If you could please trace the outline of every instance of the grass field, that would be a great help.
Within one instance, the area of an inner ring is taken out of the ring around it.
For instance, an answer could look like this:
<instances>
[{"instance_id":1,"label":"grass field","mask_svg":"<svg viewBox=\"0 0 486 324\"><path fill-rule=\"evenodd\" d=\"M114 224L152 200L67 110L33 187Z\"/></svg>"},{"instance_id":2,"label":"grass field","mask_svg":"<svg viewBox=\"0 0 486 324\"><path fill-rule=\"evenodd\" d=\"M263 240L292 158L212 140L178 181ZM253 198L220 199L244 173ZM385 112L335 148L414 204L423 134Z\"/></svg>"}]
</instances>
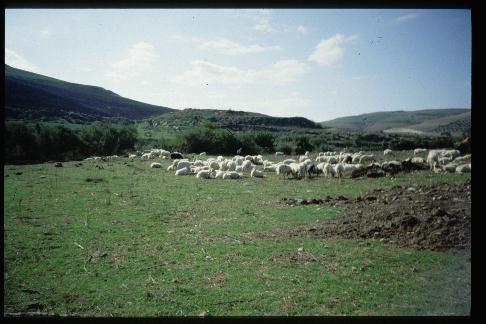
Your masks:
<instances>
[{"instance_id":1,"label":"grass field","mask_svg":"<svg viewBox=\"0 0 486 324\"><path fill-rule=\"evenodd\" d=\"M311 198L336 195L357 196L375 188L443 182L464 182L470 175L420 172L375 179L338 179L287 180L269 172L266 179L248 178L237 180L201 180L193 176L176 177L165 169L171 161L160 160L164 169L150 169L150 162L137 161L131 162L124 158L111 162L83 161L81 167L70 161L61 168L46 164L4 167L4 313L40 312L50 314L89 316L192 316L204 313L209 316L270 315L470 315L471 267L469 256L466 252L432 252L392 247L378 241L335 240L284 235L292 226L313 224L325 219L340 217L342 209L320 205L285 206L278 203L281 198Z\"/></svg>"}]
</instances>

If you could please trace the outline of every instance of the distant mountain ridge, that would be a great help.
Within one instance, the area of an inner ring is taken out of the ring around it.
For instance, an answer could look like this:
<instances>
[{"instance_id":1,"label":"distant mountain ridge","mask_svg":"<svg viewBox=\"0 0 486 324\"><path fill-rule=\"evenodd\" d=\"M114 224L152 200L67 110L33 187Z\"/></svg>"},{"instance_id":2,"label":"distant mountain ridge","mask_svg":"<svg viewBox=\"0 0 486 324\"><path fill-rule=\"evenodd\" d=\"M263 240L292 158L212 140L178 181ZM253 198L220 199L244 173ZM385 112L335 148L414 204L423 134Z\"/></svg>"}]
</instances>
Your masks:
<instances>
[{"instance_id":1,"label":"distant mountain ridge","mask_svg":"<svg viewBox=\"0 0 486 324\"><path fill-rule=\"evenodd\" d=\"M459 133L466 131L471 125L471 109L452 108L450 109L430 109L411 111L401 111L377 112L359 115L355 116L343 117L319 123L324 127L357 131L373 132L382 131L392 133L440 133L444 132Z\"/></svg>"},{"instance_id":2,"label":"distant mountain ridge","mask_svg":"<svg viewBox=\"0 0 486 324\"><path fill-rule=\"evenodd\" d=\"M75 123L81 123L102 120L112 121L118 119L126 119L133 120L150 119L156 122L170 124L176 126L193 126L203 123L211 123L216 127L225 127L236 130L251 129L266 129L277 130L282 127L307 128L321 128L318 124L303 117L274 117L262 114L241 111L208 109L186 109L182 110L148 104L125 98L111 91L99 87L72 83L34 73L11 67L5 64L5 106L7 118L16 119L42 120L51 118L62 119Z\"/></svg>"},{"instance_id":3,"label":"distant mountain ridge","mask_svg":"<svg viewBox=\"0 0 486 324\"><path fill-rule=\"evenodd\" d=\"M99 87L72 83L11 67L5 64L5 100L6 116L16 118L27 115L33 117L70 117L75 116L81 120L106 117L123 118L135 120L162 114L175 109L143 103L122 97L111 91Z\"/></svg>"}]
</instances>

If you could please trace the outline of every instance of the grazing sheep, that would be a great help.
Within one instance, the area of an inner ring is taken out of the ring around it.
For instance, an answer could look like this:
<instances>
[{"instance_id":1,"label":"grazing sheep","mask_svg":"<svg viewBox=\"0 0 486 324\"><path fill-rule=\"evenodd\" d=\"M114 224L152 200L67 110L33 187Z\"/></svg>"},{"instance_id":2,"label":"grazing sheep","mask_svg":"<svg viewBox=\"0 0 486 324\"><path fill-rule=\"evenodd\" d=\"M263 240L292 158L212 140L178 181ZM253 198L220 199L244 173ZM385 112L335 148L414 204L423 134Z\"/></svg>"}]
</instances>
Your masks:
<instances>
[{"instance_id":1,"label":"grazing sheep","mask_svg":"<svg viewBox=\"0 0 486 324\"><path fill-rule=\"evenodd\" d=\"M335 177L336 175L339 179L340 178L343 176L344 170L344 164L340 163L339 163L334 166L334 171Z\"/></svg>"},{"instance_id":2,"label":"grazing sheep","mask_svg":"<svg viewBox=\"0 0 486 324\"><path fill-rule=\"evenodd\" d=\"M210 169L214 170L218 170L220 167L218 162L216 161L210 161L209 164Z\"/></svg>"},{"instance_id":3,"label":"grazing sheep","mask_svg":"<svg viewBox=\"0 0 486 324\"><path fill-rule=\"evenodd\" d=\"M170 159L171 154L170 152L165 150L161 150L160 153L160 157L162 157L164 159Z\"/></svg>"},{"instance_id":4,"label":"grazing sheep","mask_svg":"<svg viewBox=\"0 0 486 324\"><path fill-rule=\"evenodd\" d=\"M191 163L187 160L179 160L175 166L174 169L177 170L181 170L179 169L185 168L190 169Z\"/></svg>"},{"instance_id":5,"label":"grazing sheep","mask_svg":"<svg viewBox=\"0 0 486 324\"><path fill-rule=\"evenodd\" d=\"M312 174L314 174L318 176L321 173L320 169L318 169L314 162L313 162L306 164L306 172L309 177L310 178Z\"/></svg>"},{"instance_id":6,"label":"grazing sheep","mask_svg":"<svg viewBox=\"0 0 486 324\"><path fill-rule=\"evenodd\" d=\"M170 159L183 159L183 155L181 153L177 152L174 152L170 154Z\"/></svg>"},{"instance_id":7,"label":"grazing sheep","mask_svg":"<svg viewBox=\"0 0 486 324\"><path fill-rule=\"evenodd\" d=\"M457 167L458 167L458 164L453 162L447 164L442 167L443 170L451 173L455 172Z\"/></svg>"},{"instance_id":8,"label":"grazing sheep","mask_svg":"<svg viewBox=\"0 0 486 324\"><path fill-rule=\"evenodd\" d=\"M375 161L375 159L374 155L362 155L359 160L359 163L362 164L365 162L371 161Z\"/></svg>"},{"instance_id":9,"label":"grazing sheep","mask_svg":"<svg viewBox=\"0 0 486 324\"><path fill-rule=\"evenodd\" d=\"M306 160L307 158L308 160L308 156L306 155L301 155L299 158L299 162L302 162Z\"/></svg>"},{"instance_id":10,"label":"grazing sheep","mask_svg":"<svg viewBox=\"0 0 486 324\"><path fill-rule=\"evenodd\" d=\"M252 166L252 162L248 160L245 160L242 165L242 171L248 172L251 171Z\"/></svg>"},{"instance_id":11,"label":"grazing sheep","mask_svg":"<svg viewBox=\"0 0 486 324\"><path fill-rule=\"evenodd\" d=\"M292 163L291 165L290 163L291 173L294 178L302 179L305 175L306 169L306 164L302 163Z\"/></svg>"},{"instance_id":12,"label":"grazing sheep","mask_svg":"<svg viewBox=\"0 0 486 324\"><path fill-rule=\"evenodd\" d=\"M353 171L358 170L362 167L361 166L360 164L344 164L343 173L343 175L348 174L352 174Z\"/></svg>"},{"instance_id":13,"label":"grazing sheep","mask_svg":"<svg viewBox=\"0 0 486 324\"><path fill-rule=\"evenodd\" d=\"M202 152L198 155L202 156L206 156L206 152Z\"/></svg>"},{"instance_id":14,"label":"grazing sheep","mask_svg":"<svg viewBox=\"0 0 486 324\"><path fill-rule=\"evenodd\" d=\"M320 163L323 162L327 161L327 157L322 155L321 155L316 158L316 162Z\"/></svg>"},{"instance_id":15,"label":"grazing sheep","mask_svg":"<svg viewBox=\"0 0 486 324\"><path fill-rule=\"evenodd\" d=\"M213 170L214 176L214 178L222 178L223 176L226 172L227 171L217 170Z\"/></svg>"},{"instance_id":16,"label":"grazing sheep","mask_svg":"<svg viewBox=\"0 0 486 324\"><path fill-rule=\"evenodd\" d=\"M393 155L393 151L390 149L385 149L383 155L384 153L384 157L385 156Z\"/></svg>"},{"instance_id":17,"label":"grazing sheep","mask_svg":"<svg viewBox=\"0 0 486 324\"><path fill-rule=\"evenodd\" d=\"M419 148L415 149L414 150L414 154L415 156L421 154L425 154L427 153L427 149Z\"/></svg>"},{"instance_id":18,"label":"grazing sheep","mask_svg":"<svg viewBox=\"0 0 486 324\"><path fill-rule=\"evenodd\" d=\"M183 167L185 168L178 169L175 173L176 176L187 175L191 174L190 173L190 171L189 167Z\"/></svg>"},{"instance_id":19,"label":"grazing sheep","mask_svg":"<svg viewBox=\"0 0 486 324\"><path fill-rule=\"evenodd\" d=\"M238 179L242 177L242 174L238 173L235 171L228 171L223 174L222 179Z\"/></svg>"},{"instance_id":20,"label":"grazing sheep","mask_svg":"<svg viewBox=\"0 0 486 324\"><path fill-rule=\"evenodd\" d=\"M284 175L288 176L291 172L291 168L290 165L282 163L283 164L277 164L276 168L275 168L277 175Z\"/></svg>"},{"instance_id":21,"label":"grazing sheep","mask_svg":"<svg viewBox=\"0 0 486 324\"><path fill-rule=\"evenodd\" d=\"M208 170L202 170L197 173L196 177L200 179L210 179L211 177L211 172Z\"/></svg>"},{"instance_id":22,"label":"grazing sheep","mask_svg":"<svg viewBox=\"0 0 486 324\"><path fill-rule=\"evenodd\" d=\"M455 162L460 163L465 162L469 162L471 159L471 154L469 154L459 157L455 158L454 161Z\"/></svg>"},{"instance_id":23,"label":"grazing sheep","mask_svg":"<svg viewBox=\"0 0 486 324\"><path fill-rule=\"evenodd\" d=\"M411 162L414 163L421 164L425 163L425 162L424 158L420 157L415 157L411 159Z\"/></svg>"},{"instance_id":24,"label":"grazing sheep","mask_svg":"<svg viewBox=\"0 0 486 324\"><path fill-rule=\"evenodd\" d=\"M432 170L436 164L439 164L438 160L441 155L442 150L430 150L427 156L426 162Z\"/></svg>"},{"instance_id":25,"label":"grazing sheep","mask_svg":"<svg viewBox=\"0 0 486 324\"><path fill-rule=\"evenodd\" d=\"M276 153L275 151L275 155L277 156L281 156L284 155L284 152L277 151Z\"/></svg>"},{"instance_id":26,"label":"grazing sheep","mask_svg":"<svg viewBox=\"0 0 486 324\"><path fill-rule=\"evenodd\" d=\"M335 156L329 156L327 160L327 162L331 164L335 164L338 163L338 158Z\"/></svg>"},{"instance_id":27,"label":"grazing sheep","mask_svg":"<svg viewBox=\"0 0 486 324\"><path fill-rule=\"evenodd\" d=\"M236 167L236 163L233 161L229 161L227 164L228 171L235 171Z\"/></svg>"},{"instance_id":28,"label":"grazing sheep","mask_svg":"<svg viewBox=\"0 0 486 324\"><path fill-rule=\"evenodd\" d=\"M203 166L206 164L201 160L195 160L193 163L194 166Z\"/></svg>"},{"instance_id":29,"label":"grazing sheep","mask_svg":"<svg viewBox=\"0 0 486 324\"><path fill-rule=\"evenodd\" d=\"M453 159L461 155L459 150L444 150L442 154L445 157Z\"/></svg>"},{"instance_id":30,"label":"grazing sheep","mask_svg":"<svg viewBox=\"0 0 486 324\"><path fill-rule=\"evenodd\" d=\"M471 164L469 163L470 164L465 164L457 166L456 171L458 173L470 173L471 171Z\"/></svg>"},{"instance_id":31,"label":"grazing sheep","mask_svg":"<svg viewBox=\"0 0 486 324\"><path fill-rule=\"evenodd\" d=\"M241 166L244 162L244 161L248 161L246 160L242 157L236 157L238 158L234 158L234 162L235 162L237 166Z\"/></svg>"},{"instance_id":32,"label":"grazing sheep","mask_svg":"<svg viewBox=\"0 0 486 324\"><path fill-rule=\"evenodd\" d=\"M297 162L293 159L287 159L282 162L285 164L290 165L291 163L295 163Z\"/></svg>"},{"instance_id":33,"label":"grazing sheep","mask_svg":"<svg viewBox=\"0 0 486 324\"><path fill-rule=\"evenodd\" d=\"M131 159L135 158L138 156L135 154L129 154L128 158Z\"/></svg>"},{"instance_id":34,"label":"grazing sheep","mask_svg":"<svg viewBox=\"0 0 486 324\"><path fill-rule=\"evenodd\" d=\"M264 176L263 172L256 169L256 165L255 167L254 165L251 171L250 176L253 177L263 178Z\"/></svg>"},{"instance_id":35,"label":"grazing sheep","mask_svg":"<svg viewBox=\"0 0 486 324\"><path fill-rule=\"evenodd\" d=\"M160 168L163 166L159 163L155 162L153 163L151 163L150 167L153 168Z\"/></svg>"}]
</instances>

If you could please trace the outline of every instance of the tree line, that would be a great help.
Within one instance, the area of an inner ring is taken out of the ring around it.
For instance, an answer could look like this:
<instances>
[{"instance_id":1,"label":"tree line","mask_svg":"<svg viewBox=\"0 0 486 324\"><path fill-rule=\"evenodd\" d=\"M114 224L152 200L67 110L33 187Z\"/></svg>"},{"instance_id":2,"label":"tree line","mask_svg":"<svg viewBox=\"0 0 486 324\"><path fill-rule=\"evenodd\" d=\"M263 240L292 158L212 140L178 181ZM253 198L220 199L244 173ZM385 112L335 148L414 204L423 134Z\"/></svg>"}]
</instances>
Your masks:
<instances>
[{"instance_id":1,"label":"tree line","mask_svg":"<svg viewBox=\"0 0 486 324\"><path fill-rule=\"evenodd\" d=\"M273 153L280 150L286 154L303 154L307 151L366 150L382 150L388 148L395 150L408 150L416 148L443 148L456 146L454 138L448 134L430 137L420 136L402 136L377 133L332 133L308 134L297 132L276 133L267 131L249 132L238 132L223 128L217 128L210 124L198 126L183 132L174 140L162 137L148 140L139 135L134 125L113 124L97 121L90 125L74 130L61 125L51 125L44 123L31 123L10 121L5 123L5 159L7 163L30 163L57 160L61 161L80 160L93 155L106 156L115 154L119 155L137 150L159 148L186 153L197 153L204 152L215 155L256 154Z\"/></svg>"}]
</instances>

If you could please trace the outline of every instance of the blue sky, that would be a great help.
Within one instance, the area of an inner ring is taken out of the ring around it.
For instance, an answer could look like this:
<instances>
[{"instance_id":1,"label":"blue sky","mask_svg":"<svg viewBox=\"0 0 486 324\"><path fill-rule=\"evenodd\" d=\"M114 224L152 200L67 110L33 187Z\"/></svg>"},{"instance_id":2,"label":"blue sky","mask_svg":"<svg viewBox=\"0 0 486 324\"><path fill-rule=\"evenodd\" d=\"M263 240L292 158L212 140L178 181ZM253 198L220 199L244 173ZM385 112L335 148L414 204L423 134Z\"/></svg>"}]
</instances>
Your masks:
<instances>
[{"instance_id":1,"label":"blue sky","mask_svg":"<svg viewBox=\"0 0 486 324\"><path fill-rule=\"evenodd\" d=\"M148 103L176 108L205 108L253 111L275 116L302 116L318 121L377 111L435 108L471 108L471 19L469 10L437 9L376 10L372 9L171 9L109 9L52 9L48 10L6 9L5 14L5 63L20 68L71 82L101 86L126 97Z\"/></svg>"}]
</instances>

